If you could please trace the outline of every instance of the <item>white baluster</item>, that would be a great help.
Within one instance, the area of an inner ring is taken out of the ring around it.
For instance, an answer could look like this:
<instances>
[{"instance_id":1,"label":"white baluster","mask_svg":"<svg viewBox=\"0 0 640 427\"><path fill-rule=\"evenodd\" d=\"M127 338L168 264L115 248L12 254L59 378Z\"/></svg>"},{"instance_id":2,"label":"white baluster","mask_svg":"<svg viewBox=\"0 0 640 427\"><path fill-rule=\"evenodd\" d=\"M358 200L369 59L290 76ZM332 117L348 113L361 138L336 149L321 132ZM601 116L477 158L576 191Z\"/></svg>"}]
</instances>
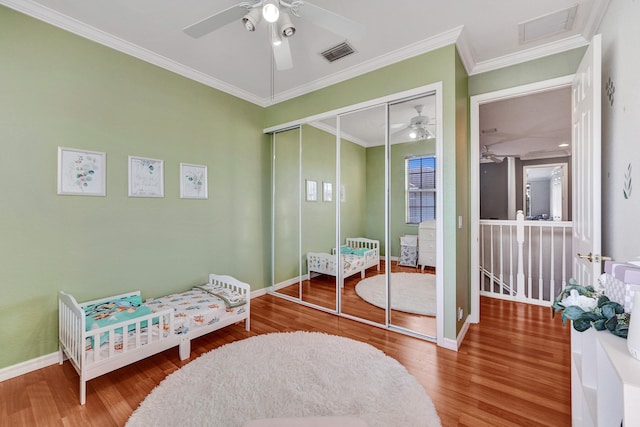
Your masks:
<instances>
[{"instance_id":1,"label":"white baluster","mask_svg":"<svg viewBox=\"0 0 640 427\"><path fill-rule=\"evenodd\" d=\"M516 297L519 300L524 300L525 298L524 288L525 284L524 277L523 254L524 234L524 215L522 210L518 210L516 217L516 226L517 248L518 263L517 270L517 274Z\"/></svg>"}]
</instances>

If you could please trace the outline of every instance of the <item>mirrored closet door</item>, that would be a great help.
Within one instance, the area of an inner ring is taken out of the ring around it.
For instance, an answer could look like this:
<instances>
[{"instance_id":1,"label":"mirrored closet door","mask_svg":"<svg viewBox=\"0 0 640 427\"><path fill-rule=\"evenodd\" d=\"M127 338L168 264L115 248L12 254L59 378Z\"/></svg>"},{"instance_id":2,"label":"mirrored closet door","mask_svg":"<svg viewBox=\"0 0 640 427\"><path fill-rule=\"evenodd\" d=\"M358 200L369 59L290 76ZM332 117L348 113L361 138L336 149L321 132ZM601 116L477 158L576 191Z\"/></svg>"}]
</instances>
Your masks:
<instances>
[{"instance_id":1,"label":"mirrored closet door","mask_svg":"<svg viewBox=\"0 0 640 427\"><path fill-rule=\"evenodd\" d=\"M273 291L291 298L300 299L302 286L301 265L300 231L301 217L300 199L302 191L300 177L300 127L273 134L272 139L273 166L272 173L273 190L272 209L272 229L273 241L272 261Z\"/></svg>"},{"instance_id":2,"label":"mirrored closet door","mask_svg":"<svg viewBox=\"0 0 640 427\"><path fill-rule=\"evenodd\" d=\"M436 277L435 273L436 221L436 169L438 165L436 157L436 111L435 92L427 95L400 101L389 106L389 140L390 144L389 155L389 199L390 251L396 261L392 262L389 291L390 301L389 322L391 326L429 336L436 337Z\"/></svg>"},{"instance_id":3,"label":"mirrored closet door","mask_svg":"<svg viewBox=\"0 0 640 427\"><path fill-rule=\"evenodd\" d=\"M379 105L339 116L340 172L341 197L340 202L340 224L341 268L342 278L340 282L341 313L371 322L385 325L387 301L385 266L385 163L386 105Z\"/></svg>"},{"instance_id":4,"label":"mirrored closet door","mask_svg":"<svg viewBox=\"0 0 640 427\"><path fill-rule=\"evenodd\" d=\"M302 126L301 165L302 182L305 188L301 203L302 269L303 280L301 290L301 299L307 303L335 311L337 302L336 294L337 270L336 235L337 231L336 208L337 151L335 134L313 125L306 124ZM335 128L336 118L329 119L328 124Z\"/></svg>"},{"instance_id":5,"label":"mirrored closet door","mask_svg":"<svg viewBox=\"0 0 640 427\"><path fill-rule=\"evenodd\" d=\"M436 155L440 142L437 123L439 99L433 89L377 102L366 103L346 112L316 116L295 128L273 133L273 283L270 293L346 317L428 339L435 339L439 325L436 321L436 241L439 162Z\"/></svg>"}]
</instances>

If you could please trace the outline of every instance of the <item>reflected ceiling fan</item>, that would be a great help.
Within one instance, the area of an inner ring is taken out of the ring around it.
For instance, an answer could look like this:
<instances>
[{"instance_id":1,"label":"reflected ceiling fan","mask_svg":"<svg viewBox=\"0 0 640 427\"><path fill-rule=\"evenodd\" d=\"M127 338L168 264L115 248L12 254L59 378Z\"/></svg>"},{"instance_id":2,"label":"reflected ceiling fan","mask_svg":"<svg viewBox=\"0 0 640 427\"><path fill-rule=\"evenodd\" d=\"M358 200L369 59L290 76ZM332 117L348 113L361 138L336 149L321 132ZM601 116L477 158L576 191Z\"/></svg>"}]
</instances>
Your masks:
<instances>
[{"instance_id":1,"label":"reflected ceiling fan","mask_svg":"<svg viewBox=\"0 0 640 427\"><path fill-rule=\"evenodd\" d=\"M348 39L359 40L364 34L364 26L343 16L301 0L288 1L280 0L257 0L239 3L212 15L184 28L183 31L191 37L199 38L235 21L242 24L247 31L254 32L262 21L268 24L269 35L273 50L275 65L278 70L286 70L293 68L293 63L288 39L294 35L297 27L293 24L292 17L302 18L316 25Z\"/></svg>"},{"instance_id":2,"label":"reflected ceiling fan","mask_svg":"<svg viewBox=\"0 0 640 427\"><path fill-rule=\"evenodd\" d=\"M427 116L422 115L423 105L414 105L417 115L411 118L409 123L406 126L403 124L399 125L405 127L394 133L392 136L401 135L399 134L407 133L409 137L414 140L432 139L436 138L434 134L429 128L434 126L436 123L431 122Z\"/></svg>"},{"instance_id":3,"label":"reflected ceiling fan","mask_svg":"<svg viewBox=\"0 0 640 427\"><path fill-rule=\"evenodd\" d=\"M485 145L483 145L482 148L481 157L481 161L484 160L489 161L495 163L502 163L505 157L508 157L506 156L502 156L494 153Z\"/></svg>"}]
</instances>

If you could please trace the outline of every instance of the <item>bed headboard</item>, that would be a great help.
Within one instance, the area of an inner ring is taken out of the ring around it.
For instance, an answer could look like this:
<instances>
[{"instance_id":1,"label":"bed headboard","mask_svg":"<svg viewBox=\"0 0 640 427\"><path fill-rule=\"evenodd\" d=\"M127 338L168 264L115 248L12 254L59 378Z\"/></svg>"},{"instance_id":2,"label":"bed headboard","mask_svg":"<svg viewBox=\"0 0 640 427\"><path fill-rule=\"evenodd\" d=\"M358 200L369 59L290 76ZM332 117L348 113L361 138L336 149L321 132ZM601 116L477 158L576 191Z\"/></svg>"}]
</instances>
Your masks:
<instances>
[{"instance_id":1,"label":"bed headboard","mask_svg":"<svg viewBox=\"0 0 640 427\"><path fill-rule=\"evenodd\" d=\"M378 249L380 245L379 240L375 240L366 238L359 237L357 238L346 238L346 243L348 247L355 248Z\"/></svg>"}]
</instances>

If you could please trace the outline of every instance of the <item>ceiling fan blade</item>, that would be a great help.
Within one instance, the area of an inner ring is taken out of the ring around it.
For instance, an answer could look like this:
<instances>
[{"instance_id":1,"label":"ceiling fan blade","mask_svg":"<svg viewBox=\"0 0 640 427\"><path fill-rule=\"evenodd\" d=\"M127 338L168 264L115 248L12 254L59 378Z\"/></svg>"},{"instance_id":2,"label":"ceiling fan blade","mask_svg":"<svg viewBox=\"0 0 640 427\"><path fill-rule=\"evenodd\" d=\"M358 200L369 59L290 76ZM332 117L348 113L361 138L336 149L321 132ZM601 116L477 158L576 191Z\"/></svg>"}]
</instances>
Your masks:
<instances>
[{"instance_id":1,"label":"ceiling fan blade","mask_svg":"<svg viewBox=\"0 0 640 427\"><path fill-rule=\"evenodd\" d=\"M304 2L300 9L300 16L305 19L336 34L351 40L359 40L363 38L365 33L365 27L361 24L340 15L307 2Z\"/></svg>"},{"instance_id":2,"label":"ceiling fan blade","mask_svg":"<svg viewBox=\"0 0 640 427\"><path fill-rule=\"evenodd\" d=\"M273 45L273 53L276 66L277 70L287 70L293 68L293 64L291 52L289 43L287 38L283 36L282 41L279 45Z\"/></svg>"},{"instance_id":3,"label":"ceiling fan blade","mask_svg":"<svg viewBox=\"0 0 640 427\"><path fill-rule=\"evenodd\" d=\"M190 36L194 38L199 38L224 26L232 22L241 20L247 14L247 9L238 4L230 7L184 28L183 31Z\"/></svg>"}]
</instances>

